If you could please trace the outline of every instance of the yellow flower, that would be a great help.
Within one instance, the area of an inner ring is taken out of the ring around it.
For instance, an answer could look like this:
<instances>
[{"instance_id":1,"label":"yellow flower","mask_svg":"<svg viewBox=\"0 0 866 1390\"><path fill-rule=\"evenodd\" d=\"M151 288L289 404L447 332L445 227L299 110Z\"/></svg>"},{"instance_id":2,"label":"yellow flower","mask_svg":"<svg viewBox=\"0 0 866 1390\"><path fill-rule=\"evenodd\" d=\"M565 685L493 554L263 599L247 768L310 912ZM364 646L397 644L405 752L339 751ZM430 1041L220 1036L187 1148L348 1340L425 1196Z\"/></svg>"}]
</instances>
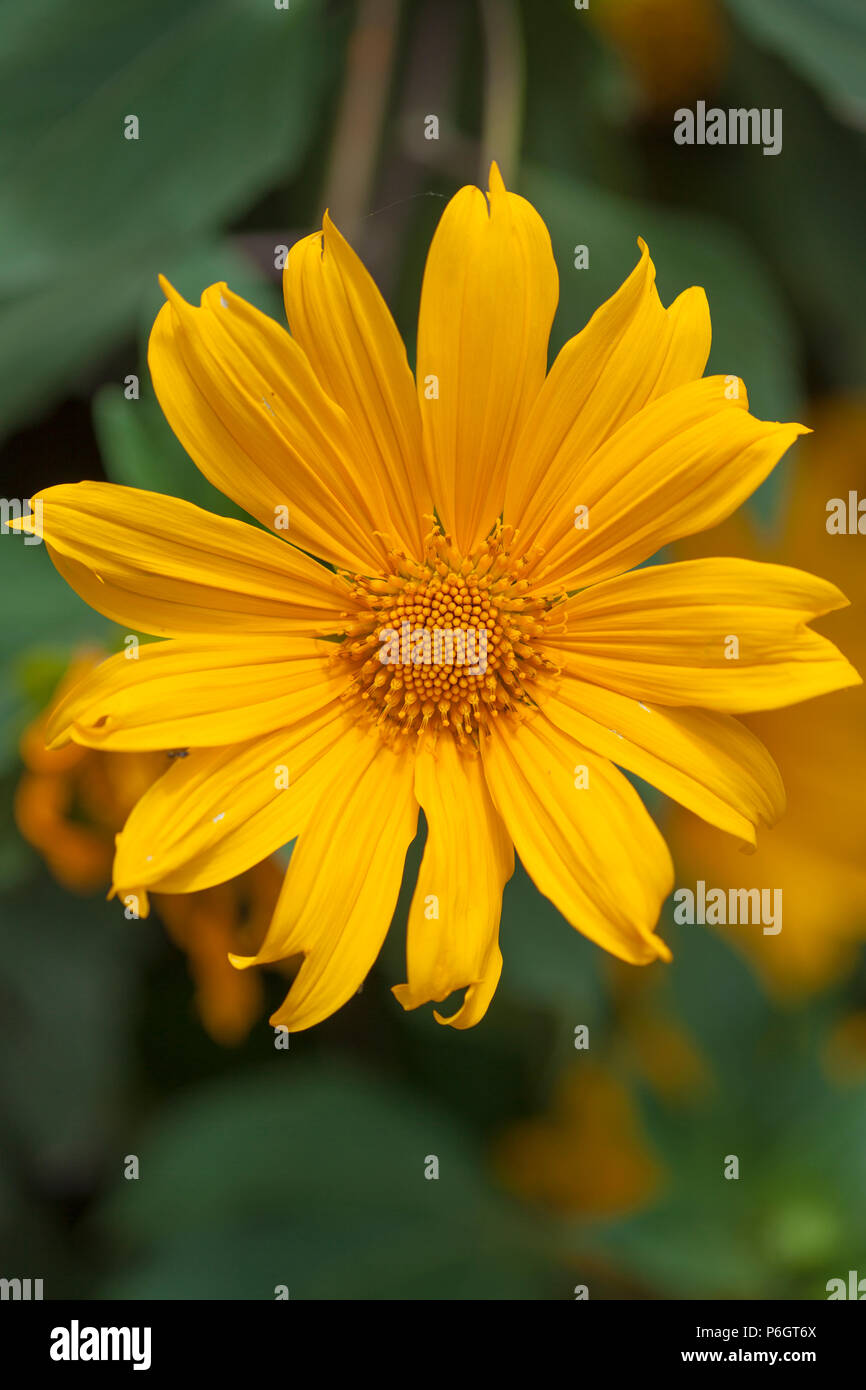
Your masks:
<instances>
[{"instance_id":1,"label":"yellow flower","mask_svg":"<svg viewBox=\"0 0 866 1390\"><path fill-rule=\"evenodd\" d=\"M594 0L587 12L588 21L617 52L638 86L645 106L653 113L671 120L674 107L680 102L710 95L717 87L727 65L730 44L725 14L718 0Z\"/></svg>"},{"instance_id":2,"label":"yellow flower","mask_svg":"<svg viewBox=\"0 0 866 1390\"><path fill-rule=\"evenodd\" d=\"M789 999L822 988L851 967L866 933L866 828L861 808L866 778L866 693L862 687L842 693L819 709L798 706L775 715L751 715L746 722L754 733L769 744L784 777L788 804L784 820L746 860L719 837L706 834L700 822L677 813L671 825L671 838L682 869L710 886L762 886L782 889L783 927L779 935L766 935L756 926L728 926L719 930L750 957L773 992ZM849 516L849 492L866 497L866 398L838 397L824 402L816 409L816 431L798 457L784 523L777 539L757 538L738 517L726 524L724 541L743 553L774 552L829 574L844 587L860 614L866 599L866 578L862 555L863 538L857 530L836 533L835 510L827 507L836 498ZM860 667L866 660L866 633L862 620L851 626L851 655Z\"/></svg>"},{"instance_id":3,"label":"yellow flower","mask_svg":"<svg viewBox=\"0 0 866 1390\"><path fill-rule=\"evenodd\" d=\"M88 894L104 889L110 880L115 838L134 806L166 769L166 752L110 752L70 742L59 748L46 748L46 733L56 704L65 700L106 656L92 651L74 657L62 677L52 704L23 731L20 748L24 768L16 790L13 809L21 836L37 850L56 880L70 892ZM159 894L153 899L168 933L186 956L195 987L195 1005L205 1027L213 1039L227 1045L241 1042L262 1010L262 991L258 981L231 968L228 958L230 951L255 947L263 938L278 895L281 877L279 864L270 858L220 886L185 895Z\"/></svg>"},{"instance_id":4,"label":"yellow flower","mask_svg":"<svg viewBox=\"0 0 866 1390\"><path fill-rule=\"evenodd\" d=\"M462 1029L483 1017L502 970L497 936L502 894L517 852L542 893L588 938L633 964L670 956L653 929L674 877L666 844L617 762L746 842L782 809L782 788L770 755L731 714L807 698L859 680L845 658L806 622L846 603L835 586L788 568L721 558L628 571L674 539L720 522L761 482L803 427L755 420L738 377L703 377L711 336L706 296L694 287L663 309L646 245L629 279L545 370L559 283L549 236L535 209L505 188L494 164L488 194L466 186L448 204L429 250L420 306L416 386L398 332L373 281L331 222L292 248L283 280L290 333L218 284L194 308L169 286L149 344L154 387L171 426L204 474L268 529L218 517L164 496L94 482L50 488L41 495L44 536L56 567L84 599L113 620L169 640L142 646L136 663L115 656L54 713L49 738L108 749L189 749L136 805L118 841L113 877L117 892L188 892L221 882L299 837L264 945L241 965L304 956L290 994L271 1022L302 1030L329 1016L356 992L379 953L397 901L406 853L423 808L428 834L408 924L408 979L394 990L406 1009L466 990L449 1022ZM739 634L740 661L725 657L729 633Z\"/></svg>"}]
</instances>

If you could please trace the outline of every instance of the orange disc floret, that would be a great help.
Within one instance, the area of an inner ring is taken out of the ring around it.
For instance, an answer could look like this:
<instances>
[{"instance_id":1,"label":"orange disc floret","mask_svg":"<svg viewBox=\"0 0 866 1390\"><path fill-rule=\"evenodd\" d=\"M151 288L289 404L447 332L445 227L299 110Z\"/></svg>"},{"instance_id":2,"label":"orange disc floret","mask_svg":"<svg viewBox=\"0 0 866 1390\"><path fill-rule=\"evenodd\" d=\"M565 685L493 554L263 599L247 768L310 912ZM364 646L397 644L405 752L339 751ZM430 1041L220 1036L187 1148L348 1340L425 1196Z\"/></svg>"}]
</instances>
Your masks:
<instances>
[{"instance_id":1,"label":"orange disc floret","mask_svg":"<svg viewBox=\"0 0 866 1390\"><path fill-rule=\"evenodd\" d=\"M387 740L396 735L451 732L462 746L474 746L479 732L504 713L525 713L534 703L530 687L542 669L553 675L557 668L537 650L538 639L557 626L555 611L562 594L540 599L520 575L534 557L532 552L513 557L514 528L497 525L489 538L467 556L461 556L438 526L427 536L423 564L393 552L389 577L380 579L356 577L352 589L361 614L340 649L340 656L355 663L357 670L345 698L359 705Z\"/></svg>"}]
</instances>

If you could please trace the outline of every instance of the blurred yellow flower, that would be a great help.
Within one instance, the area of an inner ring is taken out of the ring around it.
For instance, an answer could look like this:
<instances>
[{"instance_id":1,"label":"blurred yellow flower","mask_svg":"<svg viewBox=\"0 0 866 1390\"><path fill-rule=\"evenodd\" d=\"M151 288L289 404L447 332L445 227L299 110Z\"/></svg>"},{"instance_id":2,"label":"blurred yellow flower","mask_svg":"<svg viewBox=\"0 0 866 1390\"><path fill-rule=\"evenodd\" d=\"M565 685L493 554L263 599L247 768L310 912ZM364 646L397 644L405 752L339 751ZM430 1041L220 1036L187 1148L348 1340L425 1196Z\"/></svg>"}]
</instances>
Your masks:
<instances>
[{"instance_id":1,"label":"blurred yellow flower","mask_svg":"<svg viewBox=\"0 0 866 1390\"><path fill-rule=\"evenodd\" d=\"M110 881L115 838L136 802L166 770L166 753L151 752L111 753L72 743L53 749L46 748L46 732L54 705L63 700L105 657L104 651L74 657L61 680L53 703L24 730L20 746L24 768L16 790L14 808L19 832L39 853L58 882L71 892L89 894L105 888ZM227 1045L241 1041L262 1010L261 982L230 967L229 952L256 946L264 935L278 895L283 873L276 861L267 860L219 887L185 895L160 894L154 898L157 910L175 944L186 953L195 989L196 1009L209 1034L217 1041Z\"/></svg>"},{"instance_id":2,"label":"blurred yellow flower","mask_svg":"<svg viewBox=\"0 0 866 1390\"><path fill-rule=\"evenodd\" d=\"M513 1124L499 1140L493 1154L493 1167L501 1183L516 1195L562 1214L605 1217L628 1214L648 1204L658 1192L663 1172L641 1131L639 1118L626 1086L609 1070L597 1064L584 1061L572 1064L561 1076L548 1114Z\"/></svg>"},{"instance_id":3,"label":"blurred yellow flower","mask_svg":"<svg viewBox=\"0 0 866 1390\"><path fill-rule=\"evenodd\" d=\"M226 1046L241 1043L263 1010L263 993L260 980L254 974L235 971L228 958L233 951L254 950L264 937L282 885L283 868L271 857L223 884L186 894L154 894L155 906L171 938L186 955L195 988L195 1007L210 1037Z\"/></svg>"},{"instance_id":4,"label":"blurred yellow flower","mask_svg":"<svg viewBox=\"0 0 866 1390\"><path fill-rule=\"evenodd\" d=\"M618 962L612 961L608 976L617 1014L616 1055L630 1070L642 1076L659 1096L676 1103L686 1102L704 1092L711 1083L710 1071L695 1042L683 1025L670 1016L658 998L653 979L626 972Z\"/></svg>"},{"instance_id":5,"label":"blurred yellow flower","mask_svg":"<svg viewBox=\"0 0 866 1390\"><path fill-rule=\"evenodd\" d=\"M689 288L665 310L645 243L635 270L547 369L548 339L559 287L548 229L528 202L507 191L494 164L488 193L466 186L447 205L428 254L420 306L416 383L392 318L372 279L331 222L291 249L283 289L291 334L219 284L193 308L170 287L152 333L149 359L156 392L170 424L203 473L268 529L216 516L162 495L97 483L53 487L40 494L45 542L58 571L100 613L166 640L108 660L54 711L48 741L112 750L190 749L137 803L117 841L113 884L121 895L202 890L232 877L299 837L265 943L239 966L305 957L288 996L271 1023L300 1031L329 1016L356 992L378 955L393 914L421 807L429 830L409 919L407 981L394 989L406 1009L466 991L448 1023L464 1029L483 1017L502 971L498 932L502 892L517 852L531 877L570 923L618 958L640 965L671 955L654 930L674 878L671 858L657 827L618 765L650 781L716 826L748 842L782 810L782 786L767 750L732 715L801 700L859 681L853 667L807 622L846 603L836 586L797 570L732 558L634 569L666 544L722 521L761 483L804 427L756 420L739 377L703 377L711 340L705 293ZM742 659L727 660L727 633L740 634Z\"/></svg>"},{"instance_id":6,"label":"blurred yellow flower","mask_svg":"<svg viewBox=\"0 0 866 1390\"><path fill-rule=\"evenodd\" d=\"M48 707L24 730L19 746L24 769L15 793L14 812L20 833L40 854L56 880L68 890L89 895L110 884L115 837L137 801L166 768L165 752L123 753L110 756L71 742L60 748L47 748L47 730L53 709L106 659L105 651L82 653L71 660Z\"/></svg>"},{"instance_id":7,"label":"blurred yellow flower","mask_svg":"<svg viewBox=\"0 0 866 1390\"><path fill-rule=\"evenodd\" d=\"M773 990L792 996L823 987L849 968L866 933L866 819L863 814L863 789L866 784L866 701L862 687L839 693L827 704L798 706L773 715L749 715L745 723L770 747L781 769L787 791L788 812L772 833L763 837L756 853L745 858L720 837L708 835L699 821L676 810L669 830L681 872L721 886L771 885L783 889L783 927L779 935L764 935L759 927L724 927L724 934L750 955ZM816 410L815 432L800 452L791 479L791 499L780 536L759 538L742 520L728 522L718 541L745 554L784 555L799 564L820 569L843 586L858 610L858 621L845 626L852 657L859 666L866 664L866 627L863 620L866 586L862 535L827 531L838 508L827 507L835 499L843 502L848 513L850 491L866 500L866 400L840 397Z\"/></svg>"},{"instance_id":8,"label":"blurred yellow flower","mask_svg":"<svg viewBox=\"0 0 866 1390\"><path fill-rule=\"evenodd\" d=\"M638 85L645 105L650 111L672 115L672 108L680 103L707 96L715 89L726 67L729 49L727 21L719 0L592 0L586 17L619 54Z\"/></svg>"}]
</instances>

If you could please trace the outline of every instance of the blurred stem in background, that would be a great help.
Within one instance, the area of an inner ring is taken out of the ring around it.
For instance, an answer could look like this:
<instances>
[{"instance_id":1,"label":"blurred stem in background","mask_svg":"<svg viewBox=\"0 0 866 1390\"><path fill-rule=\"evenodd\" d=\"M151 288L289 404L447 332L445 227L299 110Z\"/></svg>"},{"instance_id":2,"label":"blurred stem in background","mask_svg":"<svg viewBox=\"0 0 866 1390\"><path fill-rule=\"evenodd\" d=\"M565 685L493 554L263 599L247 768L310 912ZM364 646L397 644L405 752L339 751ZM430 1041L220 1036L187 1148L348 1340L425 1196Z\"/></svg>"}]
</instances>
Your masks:
<instances>
[{"instance_id":1,"label":"blurred stem in background","mask_svg":"<svg viewBox=\"0 0 866 1390\"><path fill-rule=\"evenodd\" d=\"M523 41L517 5L511 0L480 0L485 60L485 87L479 182L485 189L490 164L495 158L507 187L512 185L516 175L521 143L524 102L525 72Z\"/></svg>"},{"instance_id":2,"label":"blurred stem in background","mask_svg":"<svg viewBox=\"0 0 866 1390\"><path fill-rule=\"evenodd\" d=\"M345 77L339 108L330 162L326 178L324 205L330 208L342 233L352 242L357 238L361 221L368 211L380 148L383 123L389 95L400 15L400 0L360 0L355 27L348 46Z\"/></svg>"},{"instance_id":3,"label":"blurred stem in background","mask_svg":"<svg viewBox=\"0 0 866 1390\"><path fill-rule=\"evenodd\" d=\"M419 135L428 114L439 114L454 105L450 98L466 17L460 8L427 7L414 17L400 105L403 115L405 152L411 165L424 169L441 168L459 183L476 177L485 188L490 162L495 158L508 184L516 177L522 138L525 88L525 55L519 7L514 0L479 0L477 9L483 47L484 69L480 140L463 137L448 123L442 131L442 139L426 143ZM329 207L342 233L370 255L380 280L389 260L378 246L366 247L363 222L369 216L396 57L401 11L400 0L361 0L347 54L345 75L322 204ZM415 182L404 167L401 190ZM386 182L380 190L387 208L390 190ZM388 240L388 229L376 228Z\"/></svg>"}]
</instances>

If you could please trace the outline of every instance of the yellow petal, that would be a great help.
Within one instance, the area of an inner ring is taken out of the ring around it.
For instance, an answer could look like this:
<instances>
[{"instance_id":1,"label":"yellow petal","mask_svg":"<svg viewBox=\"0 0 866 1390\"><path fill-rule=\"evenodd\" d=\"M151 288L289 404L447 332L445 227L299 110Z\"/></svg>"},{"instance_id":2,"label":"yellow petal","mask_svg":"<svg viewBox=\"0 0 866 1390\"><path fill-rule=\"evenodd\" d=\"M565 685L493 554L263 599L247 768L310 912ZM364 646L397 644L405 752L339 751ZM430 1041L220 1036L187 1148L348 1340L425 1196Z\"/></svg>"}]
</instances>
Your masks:
<instances>
[{"instance_id":1,"label":"yellow petal","mask_svg":"<svg viewBox=\"0 0 866 1390\"><path fill-rule=\"evenodd\" d=\"M266 938L256 957L231 957L239 967L289 958L303 952L304 961L284 1003L271 1018L272 1025L300 1032L332 1014L357 992L379 953L397 903L406 851L416 832L418 808L413 789L412 759L394 752L373 734L356 732L342 744L343 762L322 792L317 809L294 851L281 896Z\"/></svg>"},{"instance_id":2,"label":"yellow petal","mask_svg":"<svg viewBox=\"0 0 866 1390\"><path fill-rule=\"evenodd\" d=\"M675 706L692 705L735 713L780 707L861 682L857 672L831 642L806 626L807 621L846 605L847 600L833 584L792 568L738 559L704 559L642 569L591 587L567 600L561 611L568 621L568 634L551 636L550 649L567 653L571 669L591 681L633 697Z\"/></svg>"},{"instance_id":3,"label":"yellow petal","mask_svg":"<svg viewBox=\"0 0 866 1390\"><path fill-rule=\"evenodd\" d=\"M497 941L503 888L513 871L513 848L489 796L480 759L462 755L451 737L440 738L434 749L428 744L416 756L415 793L428 822L427 840L408 919L407 982L392 991L406 1010L432 1000L442 1001L455 990L467 988L460 1009L448 1019L436 1018L459 1028L471 1027L483 1017L498 982L502 960Z\"/></svg>"},{"instance_id":4,"label":"yellow petal","mask_svg":"<svg viewBox=\"0 0 866 1390\"><path fill-rule=\"evenodd\" d=\"M665 842L637 794L622 773L539 714L520 725L497 724L481 746L489 788L522 863L540 891L549 898L568 921L590 939L625 961L640 964L671 956L667 947L653 932L661 906L673 886L673 867Z\"/></svg>"},{"instance_id":5,"label":"yellow petal","mask_svg":"<svg viewBox=\"0 0 866 1390\"><path fill-rule=\"evenodd\" d=\"M692 708L672 708L650 705L567 674L553 690L538 696L547 717L563 731L582 744L638 776L713 825L754 846L756 825L773 825L786 809L780 772L766 748L750 730L730 716ZM562 654L548 652L554 660Z\"/></svg>"},{"instance_id":6,"label":"yellow petal","mask_svg":"<svg viewBox=\"0 0 866 1390\"><path fill-rule=\"evenodd\" d=\"M371 276L326 213L322 231L300 240L290 250L283 277L285 307L292 335L300 345L325 391L344 410L355 436L363 442L368 457L380 473L391 529L401 543L419 559L423 554L423 539L430 526L423 518L432 514L432 502L422 464L420 419L414 381L397 327Z\"/></svg>"},{"instance_id":7,"label":"yellow petal","mask_svg":"<svg viewBox=\"0 0 866 1390\"><path fill-rule=\"evenodd\" d=\"M650 557L669 542L716 525L738 507L766 477L790 445L805 430L803 426L759 421L748 413L745 388L738 378L715 376L677 387L647 405L610 436L574 474L565 468L556 495L552 489L545 496L545 515L534 539L546 552L526 574L535 589L562 585L571 590L619 574ZM576 516L576 507L589 508Z\"/></svg>"},{"instance_id":8,"label":"yellow petal","mask_svg":"<svg viewBox=\"0 0 866 1390\"><path fill-rule=\"evenodd\" d=\"M154 890L170 893L190 892L232 879L293 839L303 830L334 765L342 765L343 740L352 736L353 726L339 701L294 726L259 739L215 749L193 749L186 758L174 760L168 770L137 803L117 840L113 881L120 896Z\"/></svg>"},{"instance_id":9,"label":"yellow petal","mask_svg":"<svg viewBox=\"0 0 866 1390\"><path fill-rule=\"evenodd\" d=\"M168 299L152 329L148 359L156 393L173 431L207 479L272 530L284 527L288 508L288 539L343 569L379 573L388 546L376 533L387 525L387 511L375 471L343 411L324 393L305 355L286 330L219 283L203 293L200 309L192 306L163 281Z\"/></svg>"},{"instance_id":10,"label":"yellow petal","mask_svg":"<svg viewBox=\"0 0 866 1390\"><path fill-rule=\"evenodd\" d=\"M549 333L558 295L558 279L547 229L529 202L506 191L495 163L491 168L489 202L477 187L464 187L449 201L432 241L424 275L419 318L417 373L426 460L435 504L444 527L460 549L469 550L486 535L503 508L506 478L519 433L545 377Z\"/></svg>"},{"instance_id":11,"label":"yellow petal","mask_svg":"<svg viewBox=\"0 0 866 1390\"><path fill-rule=\"evenodd\" d=\"M712 338L706 293L697 287L684 291L667 310L662 306L655 284L655 269L645 243L640 239L641 259L618 291L597 310L585 328L562 347L529 414L516 451L521 464L509 474L504 519L519 528L521 544L528 545L536 538L551 510L557 506L563 493L576 486L583 465L608 437L649 402L680 385L699 379L705 368Z\"/></svg>"},{"instance_id":12,"label":"yellow petal","mask_svg":"<svg viewBox=\"0 0 866 1390\"><path fill-rule=\"evenodd\" d=\"M341 632L350 591L346 583L328 569L269 534L240 521L218 517L187 502L158 494L104 483L87 482L48 488L33 501L42 503L42 524L46 546L59 573L91 607L122 625L160 637L239 632L249 628L271 632L305 634Z\"/></svg>"},{"instance_id":13,"label":"yellow petal","mask_svg":"<svg viewBox=\"0 0 866 1390\"><path fill-rule=\"evenodd\" d=\"M242 636L193 641L172 640L141 646L135 660L128 660L126 651L115 655L78 683L52 712L45 736L55 747L71 740L90 747L112 750L150 750L206 748L244 741L291 725L337 698L350 682L342 663L333 662L333 644L251 631Z\"/></svg>"}]
</instances>

